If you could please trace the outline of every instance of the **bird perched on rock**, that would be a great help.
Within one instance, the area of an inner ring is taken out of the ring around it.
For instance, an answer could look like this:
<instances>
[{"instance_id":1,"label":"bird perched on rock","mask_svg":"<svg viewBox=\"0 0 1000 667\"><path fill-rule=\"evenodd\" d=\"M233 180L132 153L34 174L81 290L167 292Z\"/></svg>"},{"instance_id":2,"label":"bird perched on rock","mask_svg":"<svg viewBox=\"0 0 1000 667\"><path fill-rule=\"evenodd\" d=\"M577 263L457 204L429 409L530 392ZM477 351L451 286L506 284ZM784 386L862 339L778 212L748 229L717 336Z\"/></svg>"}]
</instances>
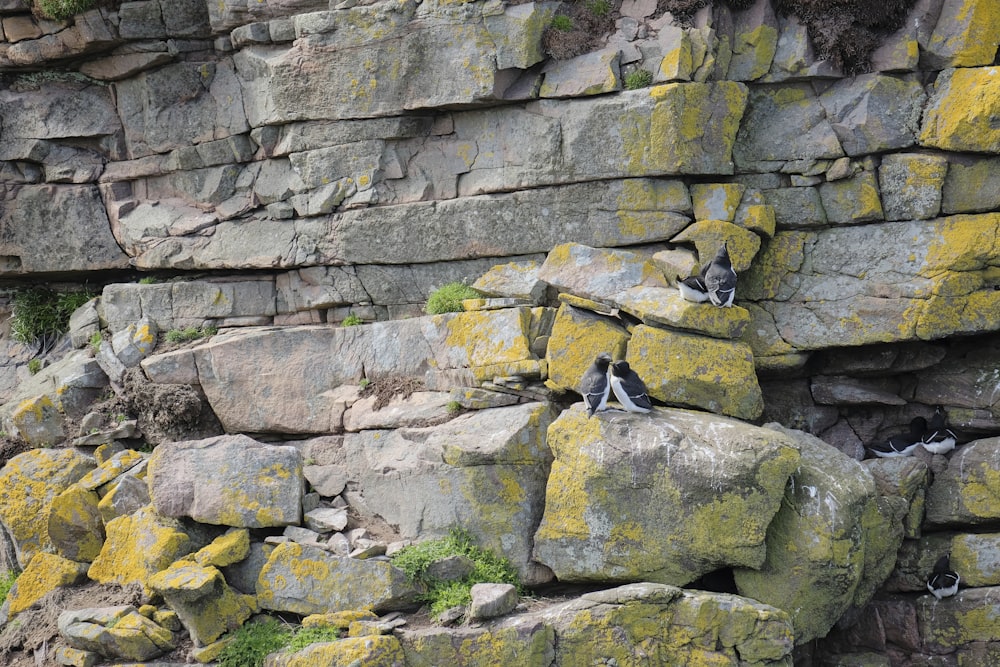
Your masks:
<instances>
[{"instance_id":1,"label":"bird perched on rock","mask_svg":"<svg viewBox=\"0 0 1000 667\"><path fill-rule=\"evenodd\" d=\"M708 290L701 275L684 278L677 276L677 285L683 299L697 303L702 303L709 300Z\"/></svg>"},{"instance_id":2,"label":"bird perched on rock","mask_svg":"<svg viewBox=\"0 0 1000 667\"><path fill-rule=\"evenodd\" d=\"M619 402L627 411L645 413L649 412L652 406L645 384L635 371L631 369L627 361L622 360L614 362L611 366L611 374L610 381L612 389Z\"/></svg>"},{"instance_id":3,"label":"bird perched on rock","mask_svg":"<svg viewBox=\"0 0 1000 667\"><path fill-rule=\"evenodd\" d=\"M869 450L877 457L896 457L912 455L917 446L921 444L923 435L927 429L926 419L922 417L916 417L911 420L908 432L891 436L883 443L869 446Z\"/></svg>"},{"instance_id":4,"label":"bird perched on rock","mask_svg":"<svg viewBox=\"0 0 1000 667\"><path fill-rule=\"evenodd\" d=\"M721 307L730 307L734 300L737 277L735 270L733 269L726 242L725 241L703 273L704 283L707 289L709 300L715 305Z\"/></svg>"},{"instance_id":5,"label":"bird perched on rock","mask_svg":"<svg viewBox=\"0 0 1000 667\"><path fill-rule=\"evenodd\" d=\"M960 575L955 571L950 569L950 559L948 554L939 558L934 567L932 573L928 579L926 585L928 590L932 594L939 600L944 597L950 597L957 593L960 581Z\"/></svg>"},{"instance_id":6,"label":"bird perched on rock","mask_svg":"<svg viewBox=\"0 0 1000 667\"><path fill-rule=\"evenodd\" d=\"M605 410L611 387L608 378L608 370L612 360L609 353L601 353L596 357L594 362L587 370L582 377L580 385L580 392L583 397L590 417L596 412Z\"/></svg>"},{"instance_id":7,"label":"bird perched on rock","mask_svg":"<svg viewBox=\"0 0 1000 667\"><path fill-rule=\"evenodd\" d=\"M947 415L941 406L937 406L936 410L929 423L928 428L922 436L922 446L928 451L935 454L943 454L955 448L957 440L955 433L947 426Z\"/></svg>"}]
</instances>

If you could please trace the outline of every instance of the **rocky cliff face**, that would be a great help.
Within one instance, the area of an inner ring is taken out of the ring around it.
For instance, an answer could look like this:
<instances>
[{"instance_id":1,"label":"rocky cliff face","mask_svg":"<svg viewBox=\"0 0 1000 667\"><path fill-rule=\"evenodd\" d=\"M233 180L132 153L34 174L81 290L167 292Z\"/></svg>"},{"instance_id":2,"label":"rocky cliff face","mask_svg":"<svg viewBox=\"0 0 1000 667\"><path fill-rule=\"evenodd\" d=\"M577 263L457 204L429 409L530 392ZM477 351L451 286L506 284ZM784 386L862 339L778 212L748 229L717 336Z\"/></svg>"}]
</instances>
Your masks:
<instances>
[{"instance_id":1,"label":"rocky cliff face","mask_svg":"<svg viewBox=\"0 0 1000 667\"><path fill-rule=\"evenodd\" d=\"M924 0L905 4L906 20L870 54L868 72L845 77L839 52L816 40L817 16L788 2L720 3L672 15L654 2L562 3L142 0L92 8L60 22L39 17L24 0L0 0L0 272L9 298L30 283L99 295L73 314L68 337L39 347L4 338L8 359L0 369L5 464L0 470L2 563L20 576L3 611L2 650L46 650L22 627L61 590L127 587L113 611L69 605L59 623L60 661L180 659L214 660L230 634L261 609L311 618L366 609L384 617L350 629L352 637L273 664L503 664L530 654L534 664L792 664L988 664L1000 638L979 618L994 613L997 479L1000 179L1000 8L988 1ZM466 627L393 629L396 610L412 610L421 591L384 557L385 548L444 535L457 525L509 560L529 588L558 583L574 591L565 599ZM657 405L650 414L585 413L576 393L583 370L603 351L631 363ZM934 411L942 405L961 444L956 452L866 460L866 449ZM676 289L726 242L739 278L733 308L690 303ZM457 280L482 292L459 313L423 315L429 292ZM923 593L932 565L947 552L967 589L942 601ZM563 59L572 32L586 53Z\"/></svg>"}]
</instances>

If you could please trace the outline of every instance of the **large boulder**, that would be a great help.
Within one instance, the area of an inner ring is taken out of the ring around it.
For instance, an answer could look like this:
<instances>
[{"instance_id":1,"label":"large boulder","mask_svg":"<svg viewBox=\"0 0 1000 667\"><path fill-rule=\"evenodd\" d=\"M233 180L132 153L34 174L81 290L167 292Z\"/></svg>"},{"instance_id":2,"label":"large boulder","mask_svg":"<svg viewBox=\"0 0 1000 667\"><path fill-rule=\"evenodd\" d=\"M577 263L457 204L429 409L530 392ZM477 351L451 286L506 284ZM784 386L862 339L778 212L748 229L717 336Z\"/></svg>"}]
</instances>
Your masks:
<instances>
[{"instance_id":1,"label":"large boulder","mask_svg":"<svg viewBox=\"0 0 1000 667\"><path fill-rule=\"evenodd\" d=\"M564 412L549 428L548 441L555 457L547 484L545 511L535 537L535 557L553 570L560 581L654 581L683 586L711 571L730 566L759 568L766 555L765 535L783 497L786 482L800 461L794 440L782 434L722 417L684 410L656 409L649 415L603 412L589 418L580 404Z\"/></svg>"},{"instance_id":2,"label":"large boulder","mask_svg":"<svg viewBox=\"0 0 1000 667\"><path fill-rule=\"evenodd\" d=\"M257 599L262 608L305 615L369 608L378 611L408 608L414 606L421 589L410 583L403 571L382 560L364 560L337 556L317 547L287 542L276 546L269 555L266 563L261 570L256 586Z\"/></svg>"},{"instance_id":3,"label":"large boulder","mask_svg":"<svg viewBox=\"0 0 1000 667\"><path fill-rule=\"evenodd\" d=\"M1000 438L994 437L976 441L960 447L949 460L947 467L936 475L927 492L926 522L931 526L973 526L995 523L1000 516L1000 509L995 501L1000 494L1000 469L995 454Z\"/></svg>"},{"instance_id":4,"label":"large boulder","mask_svg":"<svg viewBox=\"0 0 1000 667\"><path fill-rule=\"evenodd\" d=\"M989 213L980 215L959 215L935 219L833 228L818 232L780 232L764 247L759 258L740 281L740 296L759 305L751 326L755 351L767 353L785 348L790 351L918 339L931 340L951 335L991 331L1000 326L1000 292L994 290L990 272L1000 214ZM896 247L900 238L907 239L908 253L886 252L886 248Z\"/></svg>"},{"instance_id":5,"label":"large boulder","mask_svg":"<svg viewBox=\"0 0 1000 667\"><path fill-rule=\"evenodd\" d=\"M301 456L295 447L264 444L242 434L220 436L203 440L161 443L150 456L148 477L150 493L154 505L160 514L171 517L189 517L201 523L252 528L272 527L299 524L303 489Z\"/></svg>"},{"instance_id":6,"label":"large boulder","mask_svg":"<svg viewBox=\"0 0 1000 667\"><path fill-rule=\"evenodd\" d=\"M0 531L3 535L3 550L0 554L0 562L15 570L25 567L36 553L53 550L53 546L48 533L49 519L55 499L96 466L93 459L73 449L52 449L40 448L23 453L9 459L0 471Z\"/></svg>"},{"instance_id":7,"label":"large boulder","mask_svg":"<svg viewBox=\"0 0 1000 667\"><path fill-rule=\"evenodd\" d=\"M554 415L547 404L529 403L520 405L475 411L437 427L365 431L344 435L341 460L351 482L344 494L353 511L364 517L378 517L395 527L402 539L443 537L456 525L468 530L480 545L508 558L526 583L542 583L552 575L532 560L532 536L544 509L546 474L551 458L545 432ZM407 502L400 503L400 489L406 487Z\"/></svg>"},{"instance_id":8,"label":"large boulder","mask_svg":"<svg viewBox=\"0 0 1000 667\"><path fill-rule=\"evenodd\" d=\"M812 435L774 425L769 426L790 438L800 448L801 458L786 489L778 511L767 530L767 557L759 568L739 568L733 571L740 594L788 611L792 617L797 645L825 635L848 609L866 603L878 585L887 577L902 539L901 519L906 507L893 514L890 505L880 504L874 479L863 465Z\"/></svg>"},{"instance_id":9,"label":"large boulder","mask_svg":"<svg viewBox=\"0 0 1000 667\"><path fill-rule=\"evenodd\" d=\"M532 611L457 629L438 628L402 629L396 632L405 653L407 664L422 667L450 664L541 664L562 667L601 663L622 665L645 664L654 658L655 664L766 667L790 664L793 645L791 624L786 612L739 596L687 590L647 581L589 593L569 601L545 605Z\"/></svg>"}]
</instances>

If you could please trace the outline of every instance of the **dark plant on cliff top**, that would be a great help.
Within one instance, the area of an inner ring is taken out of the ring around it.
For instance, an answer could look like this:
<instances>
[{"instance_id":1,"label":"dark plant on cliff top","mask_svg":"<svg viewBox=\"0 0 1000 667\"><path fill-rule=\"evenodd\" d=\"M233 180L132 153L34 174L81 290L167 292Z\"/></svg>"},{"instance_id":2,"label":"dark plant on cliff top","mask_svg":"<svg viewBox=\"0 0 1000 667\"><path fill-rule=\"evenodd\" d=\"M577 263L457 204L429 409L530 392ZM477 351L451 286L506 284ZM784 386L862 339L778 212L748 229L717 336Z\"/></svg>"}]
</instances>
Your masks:
<instances>
[{"instance_id":1,"label":"dark plant on cliff top","mask_svg":"<svg viewBox=\"0 0 1000 667\"><path fill-rule=\"evenodd\" d=\"M47 344L68 330L70 315L78 308L95 296L88 292L72 292L60 293L44 288L34 288L17 292L12 301L11 334L13 339L24 344L33 344L39 342Z\"/></svg>"},{"instance_id":2,"label":"dark plant on cliff top","mask_svg":"<svg viewBox=\"0 0 1000 667\"><path fill-rule=\"evenodd\" d=\"M98 0L34 0L34 9L36 14L42 17L57 20L65 20L77 14L88 10L99 4Z\"/></svg>"}]
</instances>

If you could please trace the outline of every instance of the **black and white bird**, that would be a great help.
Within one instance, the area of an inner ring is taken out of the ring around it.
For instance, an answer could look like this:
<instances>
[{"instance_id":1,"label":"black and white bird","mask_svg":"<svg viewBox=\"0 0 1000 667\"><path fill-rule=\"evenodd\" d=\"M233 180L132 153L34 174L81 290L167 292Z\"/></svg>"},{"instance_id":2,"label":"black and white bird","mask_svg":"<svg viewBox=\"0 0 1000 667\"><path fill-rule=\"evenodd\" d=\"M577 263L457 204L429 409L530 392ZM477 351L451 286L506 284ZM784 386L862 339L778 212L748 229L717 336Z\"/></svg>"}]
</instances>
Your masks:
<instances>
[{"instance_id":1,"label":"black and white bird","mask_svg":"<svg viewBox=\"0 0 1000 667\"><path fill-rule=\"evenodd\" d=\"M927 423L925 417L916 417L911 420L908 432L891 436L883 443L869 446L869 450L878 458L911 456L917 446L921 445L923 435L927 429Z\"/></svg>"},{"instance_id":2,"label":"black and white bird","mask_svg":"<svg viewBox=\"0 0 1000 667\"><path fill-rule=\"evenodd\" d=\"M935 454L943 454L955 448L957 440L955 433L947 426L947 415L941 406L937 407L922 438L922 446L928 451Z\"/></svg>"},{"instance_id":3,"label":"black and white bird","mask_svg":"<svg viewBox=\"0 0 1000 667\"><path fill-rule=\"evenodd\" d=\"M734 301L737 275L733 269L726 242L725 241L704 272L703 278L711 303L720 307L730 307Z\"/></svg>"},{"instance_id":4,"label":"black and white bird","mask_svg":"<svg viewBox=\"0 0 1000 667\"><path fill-rule=\"evenodd\" d=\"M683 299L697 303L702 303L709 300L708 290L701 275L684 278L677 276L677 285Z\"/></svg>"},{"instance_id":5,"label":"black and white bird","mask_svg":"<svg viewBox=\"0 0 1000 667\"><path fill-rule=\"evenodd\" d=\"M596 412L605 410L611 387L608 376L608 372L612 359L609 353L601 353L596 357L594 362L587 370L582 377L580 385L580 392L587 408L589 418Z\"/></svg>"},{"instance_id":6,"label":"black and white bird","mask_svg":"<svg viewBox=\"0 0 1000 667\"><path fill-rule=\"evenodd\" d=\"M939 600L945 597L953 596L957 593L960 581L960 575L955 571L950 569L950 559L947 554L938 559L929 578L926 583L927 589Z\"/></svg>"},{"instance_id":7,"label":"black and white bird","mask_svg":"<svg viewBox=\"0 0 1000 667\"><path fill-rule=\"evenodd\" d=\"M628 412L650 413L652 406L645 384L635 371L631 369L629 363L623 359L612 363L610 381L612 389L619 402Z\"/></svg>"}]
</instances>

